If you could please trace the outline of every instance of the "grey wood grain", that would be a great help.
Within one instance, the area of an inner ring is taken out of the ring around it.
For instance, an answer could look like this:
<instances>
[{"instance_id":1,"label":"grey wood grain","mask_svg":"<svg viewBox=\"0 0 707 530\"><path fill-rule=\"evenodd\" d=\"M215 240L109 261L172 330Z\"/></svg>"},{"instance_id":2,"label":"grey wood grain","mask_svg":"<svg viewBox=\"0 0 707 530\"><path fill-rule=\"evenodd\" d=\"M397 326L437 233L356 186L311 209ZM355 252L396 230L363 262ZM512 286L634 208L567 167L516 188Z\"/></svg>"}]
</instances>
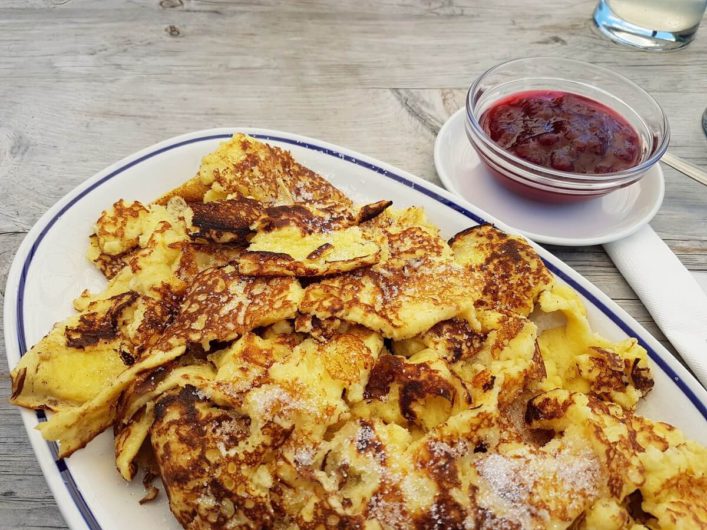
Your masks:
<instances>
[{"instance_id":1,"label":"grey wood grain","mask_svg":"<svg viewBox=\"0 0 707 530\"><path fill-rule=\"evenodd\" d=\"M447 117L463 104L466 86L485 69L508 58L535 55L573 57L616 69L649 90L665 108L673 131L672 152L707 168L707 143L699 127L699 114L707 105L707 31L703 28L693 44L680 52L662 55L643 53L611 44L594 32L589 21L594 1L536 0L495 1L467 0L262 1L252 2L169 0L4 0L0 5L0 294L2 299L8 266L23 236L43 212L78 183L114 161L152 143L191 130L221 126L258 126L292 131L340 144L387 161L437 183L431 151L436 132ZM30 449L18 412L7 404L8 372L0 363L0 529L66 528ZM666 167L666 198L652 224L689 269L707 271L707 189ZM667 345L648 313L600 247L550 249L606 292Z\"/></svg>"}]
</instances>

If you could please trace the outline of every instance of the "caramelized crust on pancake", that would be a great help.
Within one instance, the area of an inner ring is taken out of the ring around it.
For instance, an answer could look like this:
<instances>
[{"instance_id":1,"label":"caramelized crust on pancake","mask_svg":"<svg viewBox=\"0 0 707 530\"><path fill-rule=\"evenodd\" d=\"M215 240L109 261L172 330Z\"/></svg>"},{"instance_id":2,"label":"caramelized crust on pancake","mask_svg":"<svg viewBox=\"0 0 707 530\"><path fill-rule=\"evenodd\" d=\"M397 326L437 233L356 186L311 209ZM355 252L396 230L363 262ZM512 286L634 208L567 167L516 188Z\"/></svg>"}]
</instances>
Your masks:
<instances>
[{"instance_id":1,"label":"caramelized crust on pancake","mask_svg":"<svg viewBox=\"0 0 707 530\"><path fill-rule=\"evenodd\" d=\"M325 179L295 161L289 152L258 141L245 135L237 133L232 139L222 143L215 151L204 157L198 173L193 179L162 197L157 202L164 205L171 197L178 196L188 201L199 201L208 202L229 199L250 198L267 206L304 205L315 210L333 226L349 226L359 219L359 215L351 200Z\"/></svg>"},{"instance_id":2,"label":"caramelized crust on pancake","mask_svg":"<svg viewBox=\"0 0 707 530\"><path fill-rule=\"evenodd\" d=\"M564 390L554 390L531 399L528 405L526 419L532 428L550 429L581 438L599 459L606 479L603 485L608 495L620 503L627 503L628 521L645 519L650 528L707 528L707 503L704 494L707 483L707 448L688 440L672 426L638 416L618 406L581 393L571 393ZM595 512L589 515L602 528L611 528L611 519L616 510L607 510L606 514ZM632 497L639 499L638 506L630 506Z\"/></svg>"},{"instance_id":3,"label":"caramelized crust on pancake","mask_svg":"<svg viewBox=\"0 0 707 530\"><path fill-rule=\"evenodd\" d=\"M286 362L290 357L294 348L301 342L302 338L293 333L275 334L268 338L262 338L254 333L247 333L227 348L213 353L210 359L217 369L213 385L224 398L240 406L246 393L254 388L261 386L269 381L269 369L276 363Z\"/></svg>"},{"instance_id":4,"label":"caramelized crust on pancake","mask_svg":"<svg viewBox=\"0 0 707 530\"><path fill-rule=\"evenodd\" d=\"M431 351L429 355L417 355L408 360L403 357L392 355L382 355L371 372L364 394L367 402L354 409L354 414L365 418L379 417L388 422L394 422L405 427L429 430L448 418L454 410L461 410L469 403L470 399L464 387L455 380L449 370Z\"/></svg>"},{"instance_id":5,"label":"caramelized crust on pancake","mask_svg":"<svg viewBox=\"0 0 707 530\"><path fill-rule=\"evenodd\" d=\"M347 218L334 218L327 213L307 204L294 204L267 206L252 198L239 198L214 201L203 203L197 201L189 203L193 216L192 223L195 229L191 234L193 239L212 241L217 243L242 245L248 243L256 233L261 237L266 237L270 234L284 232L300 237L323 236L347 229L376 217L390 205L390 201L382 201L364 206Z\"/></svg>"},{"instance_id":6,"label":"caramelized crust on pancake","mask_svg":"<svg viewBox=\"0 0 707 530\"><path fill-rule=\"evenodd\" d=\"M242 276L233 265L223 267L208 269L195 278L183 301L179 312L163 338L159 347L164 348L164 342L174 345L188 342L201 344L208 351L210 341L229 341L256 327L268 325L281 320L294 317L302 294L302 290L297 280L292 278L259 278Z\"/></svg>"},{"instance_id":7,"label":"caramelized crust on pancake","mask_svg":"<svg viewBox=\"0 0 707 530\"><path fill-rule=\"evenodd\" d=\"M455 235L449 242L454 253L456 261L482 276L483 290L475 305L480 308L510 311L526 316L532 311L536 297L553 282L553 277L546 268L542 260L523 237L505 234L491 225L480 225L463 231Z\"/></svg>"},{"instance_id":8,"label":"caramelized crust on pancake","mask_svg":"<svg viewBox=\"0 0 707 530\"><path fill-rule=\"evenodd\" d=\"M450 249L440 237L437 230L429 227L422 213L417 209L413 208L398 212L387 211L364 227L382 240L384 247L382 259L375 265L321 281L306 288L299 311L324 319L334 317L364 325L396 340L409 338L428 329L435 324L472 309L477 288L475 275L453 261Z\"/></svg>"},{"instance_id":9,"label":"caramelized crust on pancake","mask_svg":"<svg viewBox=\"0 0 707 530\"><path fill-rule=\"evenodd\" d=\"M473 323L463 318L457 318L441 322L413 339L393 343L394 350L409 355L416 356L430 348L445 361L454 376L462 381L474 404L489 403L503 409L511 405L518 396L545 377L544 363L536 344L537 328L531 321L519 315L489 311L478 311Z\"/></svg>"},{"instance_id":10,"label":"caramelized crust on pancake","mask_svg":"<svg viewBox=\"0 0 707 530\"><path fill-rule=\"evenodd\" d=\"M324 345L310 339L296 345L290 352L278 334L264 341L253 335L246 335L228 350L214 355L220 368L212 386L198 392L189 387L158 402L151 437L164 481L169 492L171 509L186 528L222 528L235 519L242 528L273 527L277 513L281 522L296 515L291 506L282 506L282 488L293 488L280 474L293 464L308 462L303 448L320 442L328 427L339 423L346 408L345 400L362 399L363 382L382 346L382 339L368 330L355 327L342 331ZM230 409L217 408L204 400L208 397L231 405ZM235 439L227 437L235 420L239 425L239 437ZM203 500L214 497L214 503ZM225 504L227 513L220 513Z\"/></svg>"},{"instance_id":11,"label":"caramelized crust on pancake","mask_svg":"<svg viewBox=\"0 0 707 530\"><path fill-rule=\"evenodd\" d=\"M185 287L187 283L176 274L184 243L189 242L188 228L190 224L191 211L183 200L175 198L165 206L151 205L145 214L140 216L139 226L135 230L140 232L137 238L137 246L116 255L125 265L111 277L105 289L99 293L91 293L85 290L74 302L74 307L78 310L84 310L91 302L101 299L106 299L130 291L134 291L141 295L160 299L163 292L180 293ZM90 246L88 254L89 260L100 263L107 254L101 254L97 246ZM98 238L91 239L97 245Z\"/></svg>"},{"instance_id":12,"label":"caramelized crust on pancake","mask_svg":"<svg viewBox=\"0 0 707 530\"><path fill-rule=\"evenodd\" d=\"M230 245L221 245L213 243L199 243L189 242L181 245L181 253L175 272L177 277L189 284L202 272L209 269L222 267L237 260L242 253L242 248Z\"/></svg>"},{"instance_id":13,"label":"caramelized crust on pancake","mask_svg":"<svg viewBox=\"0 0 707 530\"><path fill-rule=\"evenodd\" d=\"M83 312L55 325L53 329L24 355L12 372L12 389L11 402L24 407L59 410L82 404L96 395L130 364L134 354L127 344L127 335L119 324L121 315L136 300L136 294L131 292L118 295L110 299L94 302Z\"/></svg>"},{"instance_id":14,"label":"caramelized crust on pancake","mask_svg":"<svg viewBox=\"0 0 707 530\"><path fill-rule=\"evenodd\" d=\"M321 281L306 288L299 310L324 319L334 317L361 324L378 331L388 338L401 339L412 337L440 321L450 318L471 308L473 304L468 295L469 285L473 283L473 277L460 267L452 263L420 258L413 262L362 269Z\"/></svg>"},{"instance_id":15,"label":"caramelized crust on pancake","mask_svg":"<svg viewBox=\"0 0 707 530\"><path fill-rule=\"evenodd\" d=\"M180 196L189 201L199 200L208 202L225 199L250 198L270 207L298 205L317 212L318 217L327 219L331 227L349 226L361 223L376 216L390 205L391 201L383 200L359 208L342 192L318 174L296 162L290 153L281 149L258 141L246 135L236 133L231 140L222 143L215 151L204 157L198 173L193 179L162 197L157 202L164 205L173 196ZM271 212L271 216L277 216L276 212Z\"/></svg>"},{"instance_id":16,"label":"caramelized crust on pancake","mask_svg":"<svg viewBox=\"0 0 707 530\"><path fill-rule=\"evenodd\" d=\"M123 391L132 384L141 373L161 366L183 355L190 343L198 344L207 351L214 342L233 340L242 334L255 328L268 325L283 319L293 317L302 291L296 279L288 278L250 278L239 276L232 265L217 269L209 269L197 277L182 303L179 312L153 347L143 354L140 360L124 371L99 393L78 407L63 410L39 427L46 439L61 441L60 457L67 456L84 445L108 426L114 423L116 416L116 405ZM215 303L219 304L219 311L211 311Z\"/></svg>"},{"instance_id":17,"label":"caramelized crust on pancake","mask_svg":"<svg viewBox=\"0 0 707 530\"><path fill-rule=\"evenodd\" d=\"M96 223L95 228L96 245L102 254L113 256L122 254L138 246L139 238L142 234L142 223L149 210L143 205L136 201L128 203L121 199L116 202L112 207L102 213Z\"/></svg>"},{"instance_id":18,"label":"caramelized crust on pancake","mask_svg":"<svg viewBox=\"0 0 707 530\"><path fill-rule=\"evenodd\" d=\"M251 226L263 216L263 207L260 202L250 198L240 197L241 198L203 203L198 201L193 201L188 204L193 213L192 224L197 230L190 235L196 239L204 239L219 243L245 244L248 240L248 236L252 234Z\"/></svg>"},{"instance_id":19,"label":"caramelized crust on pancake","mask_svg":"<svg viewBox=\"0 0 707 530\"><path fill-rule=\"evenodd\" d=\"M138 249L134 248L117 255L113 255L102 253L98 247L97 236L93 233L89 239L89 250L88 257L109 281L115 276L128 264L130 260L135 254Z\"/></svg>"},{"instance_id":20,"label":"caramelized crust on pancake","mask_svg":"<svg viewBox=\"0 0 707 530\"><path fill-rule=\"evenodd\" d=\"M155 422L151 430L151 440L158 462L163 482L169 493L170 506L178 521L187 529L194 530L225 528L235 520L240 528L272 527L276 516L267 496L272 478L266 469L259 467L287 437L288 431L272 424L262 435L259 444L239 450L239 446L250 438L252 420L235 412L217 407L202 398L194 387L186 387L177 393L165 395L155 406Z\"/></svg>"},{"instance_id":21,"label":"caramelized crust on pancake","mask_svg":"<svg viewBox=\"0 0 707 530\"><path fill-rule=\"evenodd\" d=\"M545 376L545 366L536 346L537 328L533 322L519 315L483 311L478 313L480 324L480 330L484 338L483 345L473 358L462 359L452 364L452 371L466 383L475 404L488 403L496 406L503 410L512 404L515 399Z\"/></svg>"},{"instance_id":22,"label":"caramelized crust on pancake","mask_svg":"<svg viewBox=\"0 0 707 530\"><path fill-rule=\"evenodd\" d=\"M416 340L426 347L431 348L441 354L448 363L453 363L464 360L474 359L483 347L486 338L486 334L474 329L467 320L458 317L438 323L422 334Z\"/></svg>"},{"instance_id":23,"label":"caramelized crust on pancake","mask_svg":"<svg viewBox=\"0 0 707 530\"><path fill-rule=\"evenodd\" d=\"M211 365L187 354L171 362L139 375L122 394L116 405L116 417L113 425L116 466L125 480L133 479L137 471L136 459L155 419L155 402L165 394L189 386L199 390L207 388L210 382L215 377L215 371Z\"/></svg>"},{"instance_id":24,"label":"caramelized crust on pancake","mask_svg":"<svg viewBox=\"0 0 707 530\"><path fill-rule=\"evenodd\" d=\"M232 139L221 144L218 149L204 158L198 176L201 182L210 186L210 194L205 200L212 200L220 195L250 197L264 203L296 203L307 204L332 215L350 211L353 206L351 200L326 180L309 169L296 162L290 153L241 134L236 134Z\"/></svg>"}]
</instances>

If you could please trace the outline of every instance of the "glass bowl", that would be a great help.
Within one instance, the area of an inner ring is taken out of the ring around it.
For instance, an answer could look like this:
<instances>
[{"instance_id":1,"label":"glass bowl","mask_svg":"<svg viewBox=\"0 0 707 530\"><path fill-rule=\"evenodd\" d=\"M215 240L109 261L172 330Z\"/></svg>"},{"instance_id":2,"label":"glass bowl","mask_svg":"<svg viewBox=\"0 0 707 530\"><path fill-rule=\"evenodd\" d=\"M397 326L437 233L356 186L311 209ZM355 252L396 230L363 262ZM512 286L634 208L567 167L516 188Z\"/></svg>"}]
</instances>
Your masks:
<instances>
[{"instance_id":1,"label":"glass bowl","mask_svg":"<svg viewBox=\"0 0 707 530\"><path fill-rule=\"evenodd\" d=\"M500 64L486 71L469 88L466 104L466 133L471 144L491 172L504 186L528 198L551 202L571 202L591 199L637 182L662 156L667 149L670 135L668 121L662 109L655 99L633 82L607 69L589 63L563 58L538 57L513 60ZM609 173L594 174L566 172L534 164L515 155L495 143L487 134L479 122L480 117L498 101L518 92L547 90L573 93L599 102L623 117L639 135L640 154L637 164L627 169Z\"/></svg>"}]
</instances>

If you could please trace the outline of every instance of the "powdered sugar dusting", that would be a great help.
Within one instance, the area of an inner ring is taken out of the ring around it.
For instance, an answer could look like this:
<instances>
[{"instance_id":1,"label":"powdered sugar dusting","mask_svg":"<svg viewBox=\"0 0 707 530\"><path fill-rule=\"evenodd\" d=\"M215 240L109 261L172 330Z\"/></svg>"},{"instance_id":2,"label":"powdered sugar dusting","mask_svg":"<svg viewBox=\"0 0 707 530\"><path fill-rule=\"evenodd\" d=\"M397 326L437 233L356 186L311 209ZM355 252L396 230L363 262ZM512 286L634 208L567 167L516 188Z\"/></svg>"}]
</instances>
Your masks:
<instances>
[{"instance_id":1,"label":"powdered sugar dusting","mask_svg":"<svg viewBox=\"0 0 707 530\"><path fill-rule=\"evenodd\" d=\"M385 528L391 528L395 529L409 527L409 519L405 512L403 503L396 499L392 501L386 500L384 496L380 494L376 494L370 500L367 507L367 514L368 518L374 519L383 524Z\"/></svg>"},{"instance_id":2,"label":"powdered sugar dusting","mask_svg":"<svg viewBox=\"0 0 707 530\"><path fill-rule=\"evenodd\" d=\"M480 506L499 516L517 523L523 528L534 528L533 520L546 520L550 516L544 507L564 506L571 512L580 508L597 495L599 470L599 464L595 456L587 450L579 454L564 446L562 449L554 453L540 451L532 452L527 449L522 452L506 455L494 453L486 455L475 463L476 469L481 479L479 496L477 500Z\"/></svg>"},{"instance_id":3,"label":"powdered sugar dusting","mask_svg":"<svg viewBox=\"0 0 707 530\"><path fill-rule=\"evenodd\" d=\"M314 403L308 400L296 398L279 385L270 385L260 387L249 393L247 399L250 403L252 408L251 412L255 417L270 418L300 412L314 416L318 415L320 412Z\"/></svg>"},{"instance_id":4,"label":"powdered sugar dusting","mask_svg":"<svg viewBox=\"0 0 707 530\"><path fill-rule=\"evenodd\" d=\"M309 466L313 464L316 453L315 449L312 447L300 447L295 450L294 456L295 464L299 466Z\"/></svg>"},{"instance_id":5,"label":"powdered sugar dusting","mask_svg":"<svg viewBox=\"0 0 707 530\"><path fill-rule=\"evenodd\" d=\"M453 446L442 440L433 440L428 442L427 445L430 452L434 457L438 458L446 456L450 456L453 458L459 458L465 455L469 451L468 441L461 439L455 441Z\"/></svg>"}]
</instances>

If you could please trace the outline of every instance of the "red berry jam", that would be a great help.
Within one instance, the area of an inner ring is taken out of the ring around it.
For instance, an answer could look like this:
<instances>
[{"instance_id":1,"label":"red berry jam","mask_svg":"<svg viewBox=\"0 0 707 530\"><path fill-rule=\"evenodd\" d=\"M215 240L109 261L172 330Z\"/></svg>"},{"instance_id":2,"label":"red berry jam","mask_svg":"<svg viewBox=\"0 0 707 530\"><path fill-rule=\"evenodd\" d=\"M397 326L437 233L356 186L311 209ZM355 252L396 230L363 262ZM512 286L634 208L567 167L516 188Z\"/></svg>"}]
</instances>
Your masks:
<instances>
[{"instance_id":1,"label":"red berry jam","mask_svg":"<svg viewBox=\"0 0 707 530\"><path fill-rule=\"evenodd\" d=\"M641 155L640 140L637 132L625 119L603 104L583 96L566 92L543 90L516 93L498 102L480 116L480 123L487 135L502 148L531 163L556 170L584 174L600 174L621 171L637 165Z\"/></svg>"}]
</instances>

